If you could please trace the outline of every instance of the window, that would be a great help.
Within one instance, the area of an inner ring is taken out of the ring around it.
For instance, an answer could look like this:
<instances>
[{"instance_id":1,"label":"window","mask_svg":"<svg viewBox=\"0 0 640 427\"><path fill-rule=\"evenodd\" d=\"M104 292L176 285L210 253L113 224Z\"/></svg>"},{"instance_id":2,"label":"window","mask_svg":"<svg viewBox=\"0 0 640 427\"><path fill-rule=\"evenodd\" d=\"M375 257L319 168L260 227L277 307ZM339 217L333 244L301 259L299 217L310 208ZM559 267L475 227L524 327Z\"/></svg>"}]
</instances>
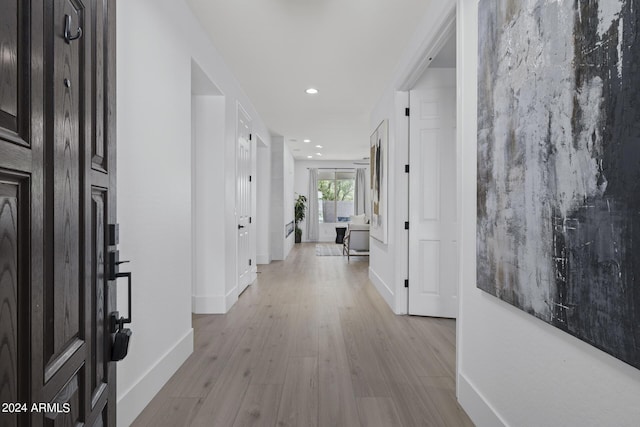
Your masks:
<instances>
[{"instance_id":1,"label":"window","mask_svg":"<svg viewBox=\"0 0 640 427\"><path fill-rule=\"evenodd\" d=\"M354 213L355 171L319 171L318 177L319 223L327 223L348 222L350 218Z\"/></svg>"}]
</instances>

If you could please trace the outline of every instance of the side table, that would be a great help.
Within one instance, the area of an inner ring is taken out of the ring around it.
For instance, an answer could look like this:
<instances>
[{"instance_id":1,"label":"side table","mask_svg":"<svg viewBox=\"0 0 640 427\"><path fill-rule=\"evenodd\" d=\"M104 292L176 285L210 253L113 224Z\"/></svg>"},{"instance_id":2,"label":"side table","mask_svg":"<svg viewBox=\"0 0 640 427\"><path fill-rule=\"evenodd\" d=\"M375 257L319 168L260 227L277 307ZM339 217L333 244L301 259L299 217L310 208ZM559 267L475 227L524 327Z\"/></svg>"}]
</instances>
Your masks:
<instances>
[{"instance_id":1,"label":"side table","mask_svg":"<svg viewBox=\"0 0 640 427\"><path fill-rule=\"evenodd\" d=\"M344 239L347 227L336 227L336 236L335 243L338 244L342 244Z\"/></svg>"}]
</instances>

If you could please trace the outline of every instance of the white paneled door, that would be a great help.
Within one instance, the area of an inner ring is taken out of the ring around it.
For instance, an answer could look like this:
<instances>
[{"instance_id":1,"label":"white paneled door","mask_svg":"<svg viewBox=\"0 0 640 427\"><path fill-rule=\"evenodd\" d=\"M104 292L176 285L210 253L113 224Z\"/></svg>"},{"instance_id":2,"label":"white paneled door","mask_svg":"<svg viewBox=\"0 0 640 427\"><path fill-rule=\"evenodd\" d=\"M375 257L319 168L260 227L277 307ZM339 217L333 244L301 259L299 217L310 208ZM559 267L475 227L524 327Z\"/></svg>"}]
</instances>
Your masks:
<instances>
[{"instance_id":1,"label":"white paneled door","mask_svg":"<svg viewBox=\"0 0 640 427\"><path fill-rule=\"evenodd\" d=\"M457 274L456 195L455 70L434 69L427 71L428 75L421 89L410 92L410 167L409 182L410 190L409 213L409 314L439 317L456 318L458 309L457 292Z\"/></svg>"},{"instance_id":2,"label":"white paneled door","mask_svg":"<svg viewBox=\"0 0 640 427\"><path fill-rule=\"evenodd\" d=\"M236 202L236 212L238 232L238 255L237 259L238 267L238 293L243 292L250 283L252 259L251 258L251 233L252 229L251 206L252 199L251 190L251 169L252 165L251 150L251 133L250 120L248 116L241 107L238 107L237 140L237 179Z\"/></svg>"}]
</instances>

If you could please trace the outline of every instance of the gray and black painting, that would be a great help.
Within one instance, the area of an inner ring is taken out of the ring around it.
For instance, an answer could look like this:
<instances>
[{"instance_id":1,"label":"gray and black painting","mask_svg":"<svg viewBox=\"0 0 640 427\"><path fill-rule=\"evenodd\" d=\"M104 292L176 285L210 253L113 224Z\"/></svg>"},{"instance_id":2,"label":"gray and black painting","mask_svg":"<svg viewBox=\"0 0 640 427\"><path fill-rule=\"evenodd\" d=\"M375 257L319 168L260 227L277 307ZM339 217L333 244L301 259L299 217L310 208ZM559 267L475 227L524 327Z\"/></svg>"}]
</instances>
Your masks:
<instances>
[{"instance_id":1,"label":"gray and black painting","mask_svg":"<svg viewBox=\"0 0 640 427\"><path fill-rule=\"evenodd\" d=\"M480 0L479 7L478 126L478 186L477 273L478 287L593 345L640 369L640 39L640 3L636 0Z\"/></svg>"}]
</instances>

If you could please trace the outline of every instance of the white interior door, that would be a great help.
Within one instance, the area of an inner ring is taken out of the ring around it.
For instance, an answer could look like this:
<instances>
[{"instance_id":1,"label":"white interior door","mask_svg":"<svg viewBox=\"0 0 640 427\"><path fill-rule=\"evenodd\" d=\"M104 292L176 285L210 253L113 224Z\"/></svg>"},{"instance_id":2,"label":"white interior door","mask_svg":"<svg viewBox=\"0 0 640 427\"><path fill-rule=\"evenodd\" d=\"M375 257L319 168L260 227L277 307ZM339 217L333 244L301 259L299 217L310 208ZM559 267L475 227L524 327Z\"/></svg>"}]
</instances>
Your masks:
<instances>
[{"instance_id":1,"label":"white interior door","mask_svg":"<svg viewBox=\"0 0 640 427\"><path fill-rule=\"evenodd\" d=\"M250 283L251 269L253 261L251 258L251 230L252 226L251 213L251 205L252 201L250 176L252 164L251 151L251 136L250 121L246 113L239 106L238 111L237 138L237 178L236 207L238 226L238 255L237 259L238 267L238 281L239 293L245 290Z\"/></svg>"},{"instance_id":2,"label":"white interior door","mask_svg":"<svg viewBox=\"0 0 640 427\"><path fill-rule=\"evenodd\" d=\"M457 292L457 269L456 201L455 74L452 70L435 70L427 70L428 75L421 85L422 89L410 92L410 166L409 183L410 187L409 216L409 314L439 317L456 318L458 309Z\"/></svg>"}]
</instances>

